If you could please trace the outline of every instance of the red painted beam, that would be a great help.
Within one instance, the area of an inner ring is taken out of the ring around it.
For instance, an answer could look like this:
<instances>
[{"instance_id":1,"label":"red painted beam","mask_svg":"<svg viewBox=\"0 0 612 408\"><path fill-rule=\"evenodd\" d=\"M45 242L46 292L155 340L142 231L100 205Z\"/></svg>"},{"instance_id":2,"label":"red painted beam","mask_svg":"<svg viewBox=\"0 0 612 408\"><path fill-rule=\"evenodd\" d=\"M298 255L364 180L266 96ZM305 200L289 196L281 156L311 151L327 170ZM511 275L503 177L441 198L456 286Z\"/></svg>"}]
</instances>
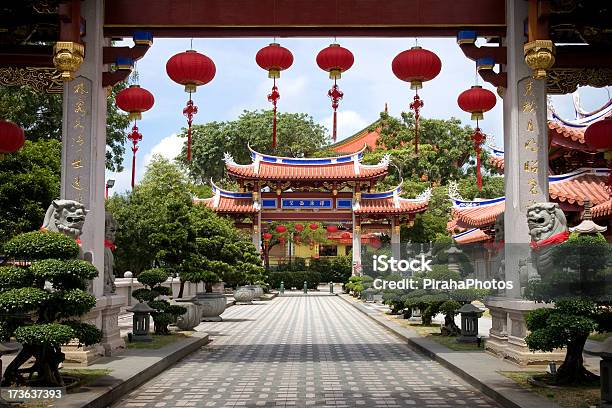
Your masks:
<instances>
[{"instance_id":1,"label":"red painted beam","mask_svg":"<svg viewBox=\"0 0 612 408\"><path fill-rule=\"evenodd\" d=\"M145 4L129 0L106 0L105 5L105 35L110 36L130 36L135 29L151 31L155 37L190 37L279 36L450 36L461 30L476 29L480 35L505 35L505 0L293 0L148 0Z\"/></svg>"}]
</instances>

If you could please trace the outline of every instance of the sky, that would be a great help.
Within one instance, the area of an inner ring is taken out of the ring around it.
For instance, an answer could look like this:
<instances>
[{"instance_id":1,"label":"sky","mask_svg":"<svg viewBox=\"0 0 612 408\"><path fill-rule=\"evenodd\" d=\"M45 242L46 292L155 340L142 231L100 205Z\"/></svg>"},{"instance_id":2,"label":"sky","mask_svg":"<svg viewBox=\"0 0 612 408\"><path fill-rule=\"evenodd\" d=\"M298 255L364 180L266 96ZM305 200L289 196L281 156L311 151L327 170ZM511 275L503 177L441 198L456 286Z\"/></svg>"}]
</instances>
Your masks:
<instances>
[{"instance_id":1,"label":"sky","mask_svg":"<svg viewBox=\"0 0 612 408\"><path fill-rule=\"evenodd\" d=\"M399 116L402 111L407 111L414 94L407 83L396 78L391 70L391 62L397 54L415 45L415 38L339 38L338 42L353 52L356 62L337 82L344 94L338 112L338 140L349 137L376 120L386 104L391 115ZM243 110L268 109L272 106L266 99L273 82L255 62L256 52L274 40L264 38L218 39L193 39L193 48L211 58L216 66L216 76L209 84L199 87L193 98L199 109L193 124L236 119ZM182 86L173 82L166 74L165 63L171 56L190 48L190 39L156 39L147 54L137 63L138 83L155 95L155 106L144 114L138 125L143 137L137 156L137 181L141 178L153 155L158 154L171 159L178 155L185 140L176 136L186 125L182 110L188 97ZM281 96L278 106L279 111L307 113L331 132L332 108L327 92L331 85L328 75L317 66L315 59L318 52L333 42L334 38L283 38L276 40L294 54L294 63L277 82ZM457 96L476 82L475 64L463 54L453 38L418 40L419 45L436 53L442 61L442 70L436 78L426 83L419 93L424 102L421 112L423 117L445 119L455 117L470 125L470 115L457 106ZM486 114L480 125L484 132L491 136L497 146L502 147L502 101L498 96L495 108ZM112 193L121 193L130 189L131 167L131 149L126 145L124 171L120 173L107 172L106 177L117 181ZM580 90L582 106L588 110L597 108L609 98L607 90L586 87ZM552 97L556 111L564 117L572 120L575 116L570 95ZM494 87L478 78L478 83L497 94ZM225 163L211 163L212 166L223 166ZM131 45L130 39L123 45Z\"/></svg>"}]
</instances>

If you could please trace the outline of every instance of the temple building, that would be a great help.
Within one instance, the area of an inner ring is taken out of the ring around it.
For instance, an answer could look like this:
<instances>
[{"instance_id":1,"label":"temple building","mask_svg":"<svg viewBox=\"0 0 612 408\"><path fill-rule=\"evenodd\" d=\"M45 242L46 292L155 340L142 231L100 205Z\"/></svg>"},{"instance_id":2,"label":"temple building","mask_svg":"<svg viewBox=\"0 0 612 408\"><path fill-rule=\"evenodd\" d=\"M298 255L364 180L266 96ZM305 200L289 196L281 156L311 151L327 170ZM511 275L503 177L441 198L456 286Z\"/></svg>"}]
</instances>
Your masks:
<instances>
[{"instance_id":1,"label":"temple building","mask_svg":"<svg viewBox=\"0 0 612 408\"><path fill-rule=\"evenodd\" d=\"M257 248L261 249L261 235L272 222L314 221L327 225L339 226L351 235L331 236L327 239L338 242L335 252L338 256L352 252L355 273L359 273L361 262L361 248L363 244L378 245L372 233L384 233L390 235L393 253L399 258L400 225L412 225L415 215L427 209L430 194L429 190L415 198L401 198L401 185L389 191L378 192L375 185L388 174L389 158L385 157L380 163L372 165L362 163L364 145L361 150L350 154L323 158L294 158L274 156L257 152L251 149L251 163L238 165L229 154L224 158L228 175L236 181L240 191L226 191L213 183L213 197L195 201L211 208L216 212L234 218L237 226L250 232ZM284 248L288 251L304 253L303 248ZM319 252L318 247L312 255Z\"/></svg>"}]
</instances>

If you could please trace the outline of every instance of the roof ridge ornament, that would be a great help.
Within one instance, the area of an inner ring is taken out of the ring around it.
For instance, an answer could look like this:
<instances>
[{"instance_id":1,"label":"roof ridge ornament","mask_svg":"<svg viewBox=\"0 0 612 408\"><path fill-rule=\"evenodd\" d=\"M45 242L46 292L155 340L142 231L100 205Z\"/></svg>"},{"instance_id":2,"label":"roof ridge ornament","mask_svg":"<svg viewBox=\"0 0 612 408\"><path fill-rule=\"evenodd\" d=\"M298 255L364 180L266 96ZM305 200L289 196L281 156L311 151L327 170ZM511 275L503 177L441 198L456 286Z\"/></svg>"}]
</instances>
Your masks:
<instances>
[{"instance_id":1,"label":"roof ridge ornament","mask_svg":"<svg viewBox=\"0 0 612 408\"><path fill-rule=\"evenodd\" d=\"M432 193L432 189L433 188L429 187L426 189L418 195L416 196L415 200L424 201L429 201L431 197Z\"/></svg>"},{"instance_id":2,"label":"roof ridge ornament","mask_svg":"<svg viewBox=\"0 0 612 408\"><path fill-rule=\"evenodd\" d=\"M464 199L459 191L458 184L458 182L454 180L451 180L448 185L448 195L450 199L461 201L468 201Z\"/></svg>"},{"instance_id":3,"label":"roof ridge ornament","mask_svg":"<svg viewBox=\"0 0 612 408\"><path fill-rule=\"evenodd\" d=\"M237 165L232 155L228 152L224 152L224 154L223 159L226 164L230 164Z\"/></svg>"}]
</instances>

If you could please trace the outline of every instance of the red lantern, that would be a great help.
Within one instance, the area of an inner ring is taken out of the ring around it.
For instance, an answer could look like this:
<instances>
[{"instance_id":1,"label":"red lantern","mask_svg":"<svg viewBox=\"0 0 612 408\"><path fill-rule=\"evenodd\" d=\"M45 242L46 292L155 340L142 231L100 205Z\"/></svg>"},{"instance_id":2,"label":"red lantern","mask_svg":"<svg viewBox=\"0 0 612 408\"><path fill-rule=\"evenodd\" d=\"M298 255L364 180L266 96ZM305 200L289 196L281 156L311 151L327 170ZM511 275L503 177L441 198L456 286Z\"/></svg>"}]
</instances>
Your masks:
<instances>
[{"instance_id":1,"label":"red lantern","mask_svg":"<svg viewBox=\"0 0 612 408\"><path fill-rule=\"evenodd\" d=\"M345 239L349 239L351 238L351 234L350 233L345 231L341 234L341 238Z\"/></svg>"},{"instance_id":2,"label":"red lantern","mask_svg":"<svg viewBox=\"0 0 612 408\"><path fill-rule=\"evenodd\" d=\"M276 225L275 231L278 233L284 233L288 230L287 229L284 225L278 225L277 227Z\"/></svg>"},{"instance_id":3,"label":"red lantern","mask_svg":"<svg viewBox=\"0 0 612 408\"><path fill-rule=\"evenodd\" d=\"M476 154L477 162L476 167L477 185L479 190L482 190L481 159L481 146L486 141L486 137L480 130L478 126L478 121L484 118L483 113L492 109L496 103L496 97L491 91L484 89L480 86L474 84L470 89L463 92L459 95L457 101L460 108L465 111L471 113L471 119L477 121L477 126L474 133L471 136Z\"/></svg>"},{"instance_id":4,"label":"red lantern","mask_svg":"<svg viewBox=\"0 0 612 408\"><path fill-rule=\"evenodd\" d=\"M132 143L132 150L133 154L132 165L132 174L131 185L133 190L135 185L136 153L138 150L138 144L142 139L142 134L139 133L136 121L141 119L141 113L149 110L154 104L154 97L149 91L137 85L131 85L130 87L123 90L117 94L116 99L117 106L124 111L128 112L131 120L134 120L134 124L131 131L127 137Z\"/></svg>"},{"instance_id":5,"label":"red lantern","mask_svg":"<svg viewBox=\"0 0 612 408\"><path fill-rule=\"evenodd\" d=\"M268 240L272 239L273 235L270 233L267 232L263 234L263 237L265 241L270 241Z\"/></svg>"},{"instance_id":6,"label":"red lantern","mask_svg":"<svg viewBox=\"0 0 612 408\"><path fill-rule=\"evenodd\" d=\"M328 92L328 96L332 99L333 117L333 141L336 142L337 132L337 110L339 103L343 96L343 92L338 88L336 81L341 78L341 73L349 69L354 64L354 55L347 49L342 47L338 44L332 44L319 52L316 58L318 66L323 70L329 72L330 79L334 79L334 84Z\"/></svg>"},{"instance_id":7,"label":"red lantern","mask_svg":"<svg viewBox=\"0 0 612 408\"><path fill-rule=\"evenodd\" d=\"M189 99L186 106L183 110L183 114L187 119L188 126L187 143L187 160L191 162L191 129L194 115L198 112L197 106L194 105L191 94L197 90L197 87L209 83L213 79L216 73L216 68L214 62L208 57L193 50L187 50L187 51L176 54L167 61L166 66L166 70L169 77L175 82L185 86L185 92L189 92Z\"/></svg>"},{"instance_id":8,"label":"red lantern","mask_svg":"<svg viewBox=\"0 0 612 408\"><path fill-rule=\"evenodd\" d=\"M471 120L483 120L483 113L492 109L496 104L496 97L492 92L477 85L474 85L468 90L462 92L457 99L458 104L461 109L467 112L471 113Z\"/></svg>"},{"instance_id":9,"label":"red lantern","mask_svg":"<svg viewBox=\"0 0 612 408\"><path fill-rule=\"evenodd\" d=\"M0 156L18 151L24 145L25 141L25 134L23 129L14 123L9 121L0 120Z\"/></svg>"},{"instance_id":10,"label":"red lantern","mask_svg":"<svg viewBox=\"0 0 612 408\"><path fill-rule=\"evenodd\" d=\"M608 161L610 171L607 183L609 190L612 186L612 116L610 116L605 119L598 121L588 126L584 134L585 142L591 149L603 152L605 157Z\"/></svg>"},{"instance_id":11,"label":"red lantern","mask_svg":"<svg viewBox=\"0 0 612 408\"><path fill-rule=\"evenodd\" d=\"M277 122L276 118L277 108L277 103L280 98L280 94L276 85L276 79L280 77L280 71L287 69L293 64L293 55L289 50L276 43L271 43L270 45L259 50L256 55L256 63L263 69L268 71L268 77L273 79L273 85L271 93L268 96L268 101L273 104L273 120L272 143L272 149L276 148L276 127Z\"/></svg>"},{"instance_id":12,"label":"red lantern","mask_svg":"<svg viewBox=\"0 0 612 408\"><path fill-rule=\"evenodd\" d=\"M328 225L326 228L328 233L333 233L338 231L338 227L335 225Z\"/></svg>"},{"instance_id":13,"label":"red lantern","mask_svg":"<svg viewBox=\"0 0 612 408\"><path fill-rule=\"evenodd\" d=\"M299 232L303 231L304 229L304 225L302 224L295 224L295 230Z\"/></svg>"},{"instance_id":14,"label":"red lantern","mask_svg":"<svg viewBox=\"0 0 612 408\"><path fill-rule=\"evenodd\" d=\"M431 80L437 76L441 70L441 61L435 53L417 46L409 50L403 51L394 58L392 62L392 71L399 79L411 83L411 88L417 91L409 108L415 112L415 153L418 153L418 147L420 110L424 105L418 94L418 89L421 89L423 82Z\"/></svg>"},{"instance_id":15,"label":"red lantern","mask_svg":"<svg viewBox=\"0 0 612 408\"><path fill-rule=\"evenodd\" d=\"M124 111L129 113L129 120L141 120L141 113L150 110L154 104L154 97L149 91L137 85L131 85L131 86L119 92L116 96L115 100L117 107Z\"/></svg>"},{"instance_id":16,"label":"red lantern","mask_svg":"<svg viewBox=\"0 0 612 408\"><path fill-rule=\"evenodd\" d=\"M317 230L318 228L318 224L314 223L311 223L309 226L309 228L313 231Z\"/></svg>"}]
</instances>

